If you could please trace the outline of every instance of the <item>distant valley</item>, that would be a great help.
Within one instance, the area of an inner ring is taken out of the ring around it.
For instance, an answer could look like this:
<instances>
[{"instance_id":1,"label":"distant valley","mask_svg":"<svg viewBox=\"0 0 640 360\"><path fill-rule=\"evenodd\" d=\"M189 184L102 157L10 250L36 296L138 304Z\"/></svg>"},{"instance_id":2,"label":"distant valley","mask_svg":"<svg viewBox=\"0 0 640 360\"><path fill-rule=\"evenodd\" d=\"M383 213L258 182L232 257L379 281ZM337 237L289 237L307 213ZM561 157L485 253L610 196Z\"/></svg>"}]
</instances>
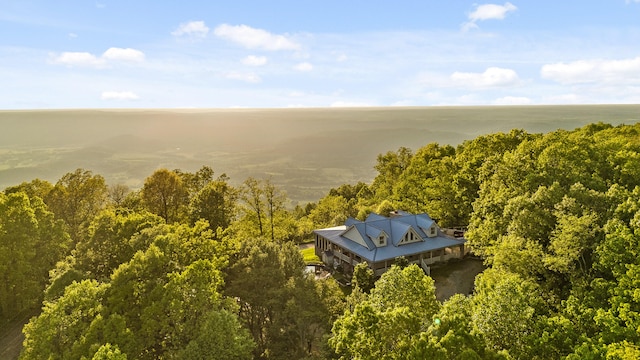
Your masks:
<instances>
[{"instance_id":1,"label":"distant valley","mask_svg":"<svg viewBox=\"0 0 640 360\"><path fill-rule=\"evenodd\" d=\"M377 155L404 146L415 150L431 142L456 145L480 135L520 128L535 133L577 128L589 123L631 124L640 121L640 105L584 105L574 106L452 107L289 109L102 110L0 111L0 189L37 178L55 182L64 174L81 167L105 176L108 184L125 184L134 189L141 187L146 177L159 167L194 171L204 165L211 166L218 175L226 173L237 186L248 177L270 177L274 183L284 189L294 204L316 201L330 189L344 183L369 182L375 175L374 166Z\"/></svg>"}]
</instances>

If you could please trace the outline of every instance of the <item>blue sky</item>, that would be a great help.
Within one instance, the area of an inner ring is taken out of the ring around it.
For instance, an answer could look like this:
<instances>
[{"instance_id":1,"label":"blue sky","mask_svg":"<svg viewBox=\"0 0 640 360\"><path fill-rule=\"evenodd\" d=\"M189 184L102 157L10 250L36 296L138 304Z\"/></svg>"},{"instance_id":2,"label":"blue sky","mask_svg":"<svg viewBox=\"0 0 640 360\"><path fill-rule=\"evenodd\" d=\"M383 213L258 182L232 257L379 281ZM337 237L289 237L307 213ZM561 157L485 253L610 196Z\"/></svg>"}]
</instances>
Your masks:
<instances>
[{"instance_id":1,"label":"blue sky","mask_svg":"<svg viewBox=\"0 0 640 360\"><path fill-rule=\"evenodd\" d=\"M394 106L640 103L640 0L538 1L485 2L428 0L416 1L352 1L314 0L230 1L64 0L58 1L0 0L0 109L117 108L180 108Z\"/></svg>"}]
</instances>

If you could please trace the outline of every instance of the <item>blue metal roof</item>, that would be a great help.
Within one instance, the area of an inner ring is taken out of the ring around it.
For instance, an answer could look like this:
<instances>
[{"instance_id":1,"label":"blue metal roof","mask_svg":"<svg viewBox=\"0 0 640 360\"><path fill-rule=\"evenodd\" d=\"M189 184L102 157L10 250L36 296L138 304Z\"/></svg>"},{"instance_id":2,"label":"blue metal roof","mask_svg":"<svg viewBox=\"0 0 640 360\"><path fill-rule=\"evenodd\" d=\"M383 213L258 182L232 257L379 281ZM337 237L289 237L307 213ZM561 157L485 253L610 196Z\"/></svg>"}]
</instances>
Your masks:
<instances>
[{"instance_id":1,"label":"blue metal roof","mask_svg":"<svg viewBox=\"0 0 640 360\"><path fill-rule=\"evenodd\" d=\"M366 223L378 220L383 220L387 219L387 218L381 215L374 213L370 213L365 220Z\"/></svg>"},{"instance_id":2,"label":"blue metal roof","mask_svg":"<svg viewBox=\"0 0 640 360\"><path fill-rule=\"evenodd\" d=\"M398 246L406 233L411 229L411 226L405 223L398 221L387 221L390 225L391 229L391 237L392 241L391 241L394 246Z\"/></svg>"},{"instance_id":3,"label":"blue metal roof","mask_svg":"<svg viewBox=\"0 0 640 360\"><path fill-rule=\"evenodd\" d=\"M371 262L390 260L400 256L409 256L426 252L464 244L465 240L448 237L440 232L434 237L430 237L421 229L429 229L435 222L426 214L415 215L404 212L396 216L388 218L372 213L364 222L349 218L346 222L347 226L315 230L314 232L340 247L346 249ZM356 228L369 248L343 236L344 232L352 226ZM421 241L414 242L400 245L401 238L412 228L421 237ZM377 247L369 236L373 234L379 235L383 230L390 238L385 246Z\"/></svg>"},{"instance_id":4,"label":"blue metal roof","mask_svg":"<svg viewBox=\"0 0 640 360\"><path fill-rule=\"evenodd\" d=\"M362 223L362 221L349 217L345 222L345 225L348 227L357 223Z\"/></svg>"},{"instance_id":5,"label":"blue metal roof","mask_svg":"<svg viewBox=\"0 0 640 360\"><path fill-rule=\"evenodd\" d=\"M383 232L383 230L375 227L373 226L366 226L365 229L366 235L374 239L379 237Z\"/></svg>"}]
</instances>

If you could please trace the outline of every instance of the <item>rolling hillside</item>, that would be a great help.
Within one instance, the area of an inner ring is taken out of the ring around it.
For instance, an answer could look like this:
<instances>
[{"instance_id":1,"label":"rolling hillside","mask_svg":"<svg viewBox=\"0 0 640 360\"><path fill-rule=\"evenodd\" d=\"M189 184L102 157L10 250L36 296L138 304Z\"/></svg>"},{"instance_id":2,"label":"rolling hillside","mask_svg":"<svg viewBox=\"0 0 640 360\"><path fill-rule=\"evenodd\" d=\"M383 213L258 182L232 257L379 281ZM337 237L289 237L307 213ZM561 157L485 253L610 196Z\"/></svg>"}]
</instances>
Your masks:
<instances>
[{"instance_id":1,"label":"rolling hillside","mask_svg":"<svg viewBox=\"0 0 640 360\"><path fill-rule=\"evenodd\" d=\"M176 168L193 171L204 165L211 166L217 174L226 173L234 184L240 184L247 176L270 177L274 183L284 188L294 203L314 201L323 196L327 190L340 184L371 180L375 175L373 168L378 154L404 146L415 149L432 142L455 145L483 134L521 128L531 132L546 132L558 129L573 129L589 123L631 124L640 121L640 105L589 105L581 106L448 107L305 109L279 109L117 110L0 111L0 189L36 178L54 182L65 173L81 167L103 175L109 184L122 183L134 188L140 187L146 177L159 167Z\"/></svg>"}]
</instances>

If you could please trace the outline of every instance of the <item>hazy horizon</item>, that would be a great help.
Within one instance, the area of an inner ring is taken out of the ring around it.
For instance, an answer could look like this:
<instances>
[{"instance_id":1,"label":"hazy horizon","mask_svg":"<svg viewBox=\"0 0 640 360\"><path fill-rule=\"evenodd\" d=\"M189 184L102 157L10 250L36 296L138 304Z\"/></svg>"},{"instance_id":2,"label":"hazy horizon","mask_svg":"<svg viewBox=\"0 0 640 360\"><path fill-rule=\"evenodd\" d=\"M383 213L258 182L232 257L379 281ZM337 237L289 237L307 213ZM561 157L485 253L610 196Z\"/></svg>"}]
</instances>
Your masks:
<instances>
[{"instance_id":1,"label":"hazy horizon","mask_svg":"<svg viewBox=\"0 0 640 360\"><path fill-rule=\"evenodd\" d=\"M226 173L237 186L248 177L271 178L274 183L286 190L294 204L318 200L332 187L359 181L370 182L375 175L374 167L377 155L405 146L414 150L433 142L455 146L480 135L520 128L536 133L565 129L569 130L591 123L631 124L640 121L640 105L573 105L569 106L536 106L404 107L273 109L104 109L0 111L0 122L4 126L0 136L0 189L38 178L54 182L66 173L81 167L103 175L109 184L125 184L134 189L141 187L145 178L160 167L193 171L204 165L211 166L218 175Z\"/></svg>"}]
</instances>

